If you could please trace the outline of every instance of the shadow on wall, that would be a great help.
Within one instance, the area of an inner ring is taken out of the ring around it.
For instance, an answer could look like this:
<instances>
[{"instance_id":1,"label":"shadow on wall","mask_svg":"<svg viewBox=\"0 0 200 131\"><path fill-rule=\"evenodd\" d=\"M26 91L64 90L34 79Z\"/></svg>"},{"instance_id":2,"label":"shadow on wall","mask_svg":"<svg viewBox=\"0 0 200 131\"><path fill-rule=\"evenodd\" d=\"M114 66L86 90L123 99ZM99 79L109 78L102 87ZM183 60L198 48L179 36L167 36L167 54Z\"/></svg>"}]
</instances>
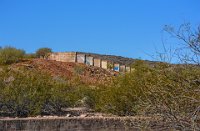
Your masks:
<instances>
[{"instance_id":1,"label":"shadow on wall","mask_svg":"<svg viewBox=\"0 0 200 131\"><path fill-rule=\"evenodd\" d=\"M56 53L51 53L48 58L50 60L52 60L64 62L74 62L81 63L92 66L99 67L105 69L113 70L117 72L131 72L131 67L125 65L121 65L117 63L115 63L112 61L103 60L99 58L95 58L91 56L89 56L83 53L71 52L58 52Z\"/></svg>"}]
</instances>

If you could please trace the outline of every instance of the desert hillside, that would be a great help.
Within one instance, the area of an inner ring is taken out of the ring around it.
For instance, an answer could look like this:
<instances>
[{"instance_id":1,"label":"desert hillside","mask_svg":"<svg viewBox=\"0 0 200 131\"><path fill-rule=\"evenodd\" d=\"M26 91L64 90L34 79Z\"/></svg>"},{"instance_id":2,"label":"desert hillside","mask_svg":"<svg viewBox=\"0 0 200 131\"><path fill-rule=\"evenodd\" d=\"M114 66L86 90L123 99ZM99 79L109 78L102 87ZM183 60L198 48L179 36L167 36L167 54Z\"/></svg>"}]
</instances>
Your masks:
<instances>
[{"instance_id":1,"label":"desert hillside","mask_svg":"<svg viewBox=\"0 0 200 131\"><path fill-rule=\"evenodd\" d=\"M79 79L82 83L89 84L102 84L105 82L109 81L112 77L117 75L118 73L111 70L107 70L97 67L93 66L89 66L84 64L69 62L62 62L50 60L40 59L30 59L32 60L27 60L24 62L22 62L12 65L12 67L25 67L30 69L31 70L35 70L43 72L48 73L55 78L58 77L64 78L68 80Z\"/></svg>"},{"instance_id":2,"label":"desert hillside","mask_svg":"<svg viewBox=\"0 0 200 131\"><path fill-rule=\"evenodd\" d=\"M156 118L162 118L162 122L156 121L163 126L167 124L176 127L183 126L183 128L191 129L193 124L199 127L200 116L199 111L200 100L199 93L200 83L199 81L200 75L199 65L189 65L185 64L173 65L168 63L158 62L150 62L142 60L137 60L114 56L101 55L96 57L106 57L104 59L108 60L109 58L113 61L118 60L124 64L129 62L133 62L131 72L126 73L103 69L101 68L78 63L62 62L51 60L37 58L23 53L23 51L13 48L5 48L0 51L2 56L0 60L0 117L37 117L50 116L81 117L96 116L100 117L109 116L138 116Z\"/></svg>"}]
</instances>

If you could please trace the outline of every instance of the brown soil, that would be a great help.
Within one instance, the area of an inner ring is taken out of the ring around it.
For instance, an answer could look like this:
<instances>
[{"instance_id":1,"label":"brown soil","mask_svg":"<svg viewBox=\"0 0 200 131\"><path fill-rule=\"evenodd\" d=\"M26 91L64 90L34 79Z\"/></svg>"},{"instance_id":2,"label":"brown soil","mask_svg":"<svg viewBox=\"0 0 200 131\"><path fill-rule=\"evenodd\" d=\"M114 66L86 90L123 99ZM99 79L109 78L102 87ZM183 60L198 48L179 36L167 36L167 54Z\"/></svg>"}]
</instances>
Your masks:
<instances>
[{"instance_id":1,"label":"brown soil","mask_svg":"<svg viewBox=\"0 0 200 131\"><path fill-rule=\"evenodd\" d=\"M43 71L48 73L50 74L54 77L61 77L65 78L69 80L80 80L80 82L87 84L101 84L109 81L112 77L117 75L119 73L113 71L107 70L97 67L92 66L88 66L84 64L68 62L62 62L50 60L40 59L32 59L30 60L29 60L15 64L15 66L24 66L30 68L35 69L39 71Z\"/></svg>"}]
</instances>

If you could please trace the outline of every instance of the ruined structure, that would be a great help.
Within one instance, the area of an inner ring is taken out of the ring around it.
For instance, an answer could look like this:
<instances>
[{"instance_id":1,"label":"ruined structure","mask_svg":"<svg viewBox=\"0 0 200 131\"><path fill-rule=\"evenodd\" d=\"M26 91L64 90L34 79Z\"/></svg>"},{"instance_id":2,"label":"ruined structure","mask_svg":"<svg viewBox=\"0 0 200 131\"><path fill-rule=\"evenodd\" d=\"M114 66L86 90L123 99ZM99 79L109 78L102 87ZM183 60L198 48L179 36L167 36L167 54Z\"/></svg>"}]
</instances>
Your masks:
<instances>
[{"instance_id":1,"label":"ruined structure","mask_svg":"<svg viewBox=\"0 0 200 131\"><path fill-rule=\"evenodd\" d=\"M64 62L74 62L86 64L86 65L100 67L100 68L113 70L119 72L131 72L131 70L130 66L117 63L113 62L115 61L110 61L103 59L99 58L101 57L96 56L94 57L87 53L73 52L60 52L56 53L53 53L49 54L48 59L51 60L59 61Z\"/></svg>"},{"instance_id":2,"label":"ruined structure","mask_svg":"<svg viewBox=\"0 0 200 131\"><path fill-rule=\"evenodd\" d=\"M47 117L27 118L15 118L1 119L0 117L0 131L52 131L126 131L131 130L135 131L144 130L162 130L161 126L160 126L158 122L163 123L161 120L159 121L157 119L137 117L86 117L82 116L78 117L59 117L53 116L55 117ZM162 127L166 130L166 125ZM174 130L171 126L171 130ZM170 128L167 128L168 129L170 130Z\"/></svg>"}]
</instances>

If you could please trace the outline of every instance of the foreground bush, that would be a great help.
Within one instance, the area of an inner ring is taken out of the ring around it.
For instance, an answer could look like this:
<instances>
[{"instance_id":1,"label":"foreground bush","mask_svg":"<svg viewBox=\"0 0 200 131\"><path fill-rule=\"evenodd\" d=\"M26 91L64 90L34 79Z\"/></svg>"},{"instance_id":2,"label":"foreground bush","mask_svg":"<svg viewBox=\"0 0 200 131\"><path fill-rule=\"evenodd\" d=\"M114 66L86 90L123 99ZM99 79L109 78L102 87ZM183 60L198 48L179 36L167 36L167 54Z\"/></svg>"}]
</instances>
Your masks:
<instances>
[{"instance_id":1,"label":"foreground bush","mask_svg":"<svg viewBox=\"0 0 200 131\"><path fill-rule=\"evenodd\" d=\"M200 71L199 67L180 65L170 65L161 63L150 66L140 61L133 64L134 70L128 74L123 74L117 77L109 84L92 86L80 84L72 83L60 77L52 77L47 74L32 69L3 67L0 68L0 116L25 116L48 115L63 115L62 108L80 106L86 106L98 112L110 113L121 116L132 116L136 115L147 116L160 116L174 124L173 126L180 126L183 130L185 125L195 125L200 111Z\"/></svg>"},{"instance_id":2,"label":"foreground bush","mask_svg":"<svg viewBox=\"0 0 200 131\"><path fill-rule=\"evenodd\" d=\"M65 107L72 106L78 98L74 97L73 92L74 92L74 88L70 88L66 82L60 78L53 78L51 77L47 74L28 69L21 68L21 69L5 67L3 67L0 72L0 116L17 116L22 117L40 115L62 115L61 107Z\"/></svg>"},{"instance_id":3,"label":"foreground bush","mask_svg":"<svg viewBox=\"0 0 200 131\"><path fill-rule=\"evenodd\" d=\"M25 51L11 47L3 47L5 48L1 48L0 51L0 64L9 64L17 62L21 59L22 59L25 54Z\"/></svg>"},{"instance_id":4,"label":"foreground bush","mask_svg":"<svg viewBox=\"0 0 200 131\"><path fill-rule=\"evenodd\" d=\"M200 89L200 67L179 65L158 64L153 67L149 66L142 62L137 62L134 66L135 70L129 74L123 75L115 79L113 83L106 87L99 89L99 93L94 94L95 100L95 108L97 111L110 113L122 116L138 115L147 116L160 116L174 124L173 126L180 126L183 130L186 125L196 125L193 123L197 123L200 117L200 97L199 93Z\"/></svg>"}]
</instances>

